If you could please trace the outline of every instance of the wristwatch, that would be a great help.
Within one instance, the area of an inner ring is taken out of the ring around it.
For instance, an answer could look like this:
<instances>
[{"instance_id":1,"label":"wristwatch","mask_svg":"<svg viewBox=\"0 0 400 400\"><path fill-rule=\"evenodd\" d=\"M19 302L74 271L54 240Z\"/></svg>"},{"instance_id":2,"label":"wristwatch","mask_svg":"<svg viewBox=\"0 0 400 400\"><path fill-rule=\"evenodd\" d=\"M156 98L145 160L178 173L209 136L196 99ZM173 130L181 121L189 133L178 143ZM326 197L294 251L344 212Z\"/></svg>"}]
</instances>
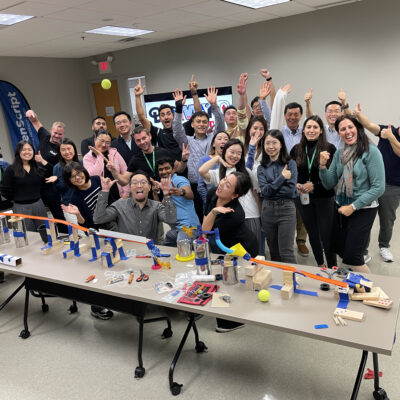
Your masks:
<instances>
[{"instance_id":1,"label":"wristwatch","mask_svg":"<svg viewBox=\"0 0 400 400\"><path fill-rule=\"evenodd\" d=\"M186 194L186 192L184 188L180 189L182 190L182 192L181 196L185 196Z\"/></svg>"}]
</instances>

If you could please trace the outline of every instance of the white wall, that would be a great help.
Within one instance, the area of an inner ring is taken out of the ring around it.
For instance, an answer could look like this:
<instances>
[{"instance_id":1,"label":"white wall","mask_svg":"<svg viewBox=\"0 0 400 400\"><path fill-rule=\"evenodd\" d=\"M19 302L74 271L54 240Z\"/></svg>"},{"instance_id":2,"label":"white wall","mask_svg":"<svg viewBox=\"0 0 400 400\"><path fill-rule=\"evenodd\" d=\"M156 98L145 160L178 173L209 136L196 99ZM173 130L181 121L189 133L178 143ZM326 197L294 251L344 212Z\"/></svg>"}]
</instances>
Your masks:
<instances>
[{"instance_id":1,"label":"white wall","mask_svg":"<svg viewBox=\"0 0 400 400\"><path fill-rule=\"evenodd\" d=\"M92 116L86 80L83 75L82 61L75 59L28 58L20 57L0 57L0 79L10 82L20 89L33 109L37 112L41 121L45 127L50 128L53 121L62 121L66 123L66 136L76 141L79 147L81 138L89 136ZM9 136L8 128L1 110L0 112L0 142L5 160L13 161L14 153Z\"/></svg>"},{"instance_id":2,"label":"white wall","mask_svg":"<svg viewBox=\"0 0 400 400\"><path fill-rule=\"evenodd\" d=\"M218 86L235 85L241 72L256 73L264 66L269 69L277 86L290 82L294 86L288 101L302 101L304 93L310 89L314 89L314 112L322 114L324 104L336 97L338 91L341 87L347 92L351 108L361 101L364 112L377 122L390 122L400 125L398 97L400 90L399 68L400 62L400 32L398 18L400 14L400 2L396 0L364 0L359 2L306 14L249 25L242 27L155 44L116 52L112 66L113 71L112 78L118 78L122 107L128 110L130 105L125 80L128 76L146 75L148 93L170 91L177 87L187 88L189 77L193 72L202 87L213 84ZM88 81L102 80L94 67L90 65L90 59L84 59L84 68ZM251 98L257 94L262 77L250 76L248 93Z\"/></svg>"}]
</instances>

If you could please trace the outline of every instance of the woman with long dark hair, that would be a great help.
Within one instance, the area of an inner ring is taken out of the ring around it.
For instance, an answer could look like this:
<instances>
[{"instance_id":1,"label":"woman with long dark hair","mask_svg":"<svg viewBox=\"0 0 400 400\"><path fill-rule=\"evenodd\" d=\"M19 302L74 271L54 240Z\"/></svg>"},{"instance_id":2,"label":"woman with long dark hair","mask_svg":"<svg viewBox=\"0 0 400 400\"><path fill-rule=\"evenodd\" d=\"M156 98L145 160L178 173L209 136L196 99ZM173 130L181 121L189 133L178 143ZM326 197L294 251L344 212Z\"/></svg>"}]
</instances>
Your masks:
<instances>
[{"instance_id":1,"label":"woman with long dark hair","mask_svg":"<svg viewBox=\"0 0 400 400\"><path fill-rule=\"evenodd\" d=\"M199 173L207 184L217 187L221 180L228 176L231 173L235 171L240 172L249 177L252 183L252 186L245 195L241 196L239 200L245 212L246 226L256 235L257 243L260 243L261 233L260 210L260 205L257 191L258 185L257 180L253 172L246 168L245 164L244 149L243 143L238 139L230 139L224 146L221 156L217 155L202 165L199 169ZM216 163L220 163L219 169L211 169Z\"/></svg>"},{"instance_id":2,"label":"woman with long dark hair","mask_svg":"<svg viewBox=\"0 0 400 400\"><path fill-rule=\"evenodd\" d=\"M1 185L1 194L8 200L13 202L13 212L37 216L47 217L46 209L41 198L40 189L45 183L45 177L50 175L50 165L41 157L40 153L35 156L35 151L33 145L27 141L20 141L16 146L14 162L5 170ZM36 231L43 223L44 221L27 219L25 221L27 231Z\"/></svg>"},{"instance_id":3,"label":"woman with long dark hair","mask_svg":"<svg viewBox=\"0 0 400 400\"><path fill-rule=\"evenodd\" d=\"M256 171L261 162L262 154L262 149L261 140L268 129L267 121L261 116L255 116L251 118L246 129L244 144L245 151L246 155L246 167L252 170Z\"/></svg>"},{"instance_id":4,"label":"woman with long dark hair","mask_svg":"<svg viewBox=\"0 0 400 400\"><path fill-rule=\"evenodd\" d=\"M322 151L328 151L331 160L336 150L335 146L331 144L327 141L323 122L319 116L314 115L307 118L303 125L301 142L293 147L290 153L291 157L296 161L298 171L297 190L300 196L295 199L295 203L303 221L308 233L310 242L314 256L319 267L325 266L324 261L324 253L329 269L337 265L336 255L332 248L332 231L334 219L334 189L328 190L323 186L319 177L319 156Z\"/></svg>"},{"instance_id":5,"label":"woman with long dark hair","mask_svg":"<svg viewBox=\"0 0 400 400\"><path fill-rule=\"evenodd\" d=\"M362 125L356 118L348 115L337 118L335 127L345 145L333 155L331 165L327 168L330 155L327 151L320 152L319 169L319 175L323 185L328 190L335 188L335 198L337 206L335 241L336 252L342 257L343 263L349 265L352 270L358 272L371 272L365 263L363 255L368 243L370 232L377 213L378 199L385 191L385 174L382 156L378 148L370 143Z\"/></svg>"},{"instance_id":6,"label":"woman with long dark hair","mask_svg":"<svg viewBox=\"0 0 400 400\"><path fill-rule=\"evenodd\" d=\"M278 130L270 130L265 135L262 141L262 148L263 150L261 164L257 170L258 180L263 198L261 221L264 232L265 232L271 260L292 263L297 263L293 248L296 223L296 211L294 200L297 196L296 184L297 182L297 169L295 161L291 159L287 152L287 150L282 132Z\"/></svg>"}]
</instances>

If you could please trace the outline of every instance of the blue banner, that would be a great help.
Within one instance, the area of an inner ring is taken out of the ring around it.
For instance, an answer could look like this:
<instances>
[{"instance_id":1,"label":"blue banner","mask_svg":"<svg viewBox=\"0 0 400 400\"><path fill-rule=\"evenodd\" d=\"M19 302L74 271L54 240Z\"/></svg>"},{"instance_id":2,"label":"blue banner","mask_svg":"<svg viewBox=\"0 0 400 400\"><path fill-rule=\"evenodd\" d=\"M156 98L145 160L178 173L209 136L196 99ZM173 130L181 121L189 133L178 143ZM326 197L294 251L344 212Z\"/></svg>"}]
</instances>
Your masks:
<instances>
[{"instance_id":1,"label":"blue banner","mask_svg":"<svg viewBox=\"0 0 400 400\"><path fill-rule=\"evenodd\" d=\"M30 141L37 150L38 147L38 135L32 124L25 115L30 108L29 104L23 94L12 84L6 81L0 80L0 101L2 105L5 117L8 127L13 147L15 149L18 142L22 140Z\"/></svg>"}]
</instances>

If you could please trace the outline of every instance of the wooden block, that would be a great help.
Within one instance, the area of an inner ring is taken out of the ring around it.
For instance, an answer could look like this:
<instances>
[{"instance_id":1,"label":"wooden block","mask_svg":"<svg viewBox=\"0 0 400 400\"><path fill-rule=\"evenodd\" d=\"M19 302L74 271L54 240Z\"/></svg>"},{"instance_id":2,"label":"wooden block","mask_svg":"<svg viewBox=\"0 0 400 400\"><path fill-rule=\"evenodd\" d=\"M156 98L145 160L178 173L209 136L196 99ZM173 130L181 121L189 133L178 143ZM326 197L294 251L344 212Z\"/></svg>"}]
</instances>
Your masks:
<instances>
[{"instance_id":1,"label":"wooden block","mask_svg":"<svg viewBox=\"0 0 400 400\"><path fill-rule=\"evenodd\" d=\"M116 239L115 242L117 248L119 248L123 247L123 243L122 239Z\"/></svg>"},{"instance_id":2,"label":"wooden block","mask_svg":"<svg viewBox=\"0 0 400 400\"><path fill-rule=\"evenodd\" d=\"M248 276L253 276L259 271L263 269L264 268L260 265L249 265L245 267L245 275Z\"/></svg>"},{"instance_id":3,"label":"wooden block","mask_svg":"<svg viewBox=\"0 0 400 400\"><path fill-rule=\"evenodd\" d=\"M373 285L373 282L369 281L368 281L361 279L360 282L360 284L364 286L364 287L368 287L368 288L372 289Z\"/></svg>"},{"instance_id":4,"label":"wooden block","mask_svg":"<svg viewBox=\"0 0 400 400\"><path fill-rule=\"evenodd\" d=\"M85 244L79 244L79 250L80 254L81 254L86 251L87 251L89 247L88 244L84 243Z\"/></svg>"},{"instance_id":5,"label":"wooden block","mask_svg":"<svg viewBox=\"0 0 400 400\"><path fill-rule=\"evenodd\" d=\"M259 255L255 257L255 259L265 261L265 256Z\"/></svg>"},{"instance_id":6,"label":"wooden block","mask_svg":"<svg viewBox=\"0 0 400 400\"><path fill-rule=\"evenodd\" d=\"M281 298L284 299L290 299L292 296L294 292L294 287L295 286L286 284L282 287L281 292Z\"/></svg>"},{"instance_id":7,"label":"wooden block","mask_svg":"<svg viewBox=\"0 0 400 400\"><path fill-rule=\"evenodd\" d=\"M251 276L246 276L246 283L245 285L247 290L251 290L252 291L254 290L253 279Z\"/></svg>"},{"instance_id":8,"label":"wooden block","mask_svg":"<svg viewBox=\"0 0 400 400\"><path fill-rule=\"evenodd\" d=\"M338 317L334 316L333 315L333 319L336 325L339 326L340 324L339 319L338 321Z\"/></svg>"},{"instance_id":9,"label":"wooden block","mask_svg":"<svg viewBox=\"0 0 400 400\"><path fill-rule=\"evenodd\" d=\"M389 309L392 307L393 301L389 299L381 299L377 300L364 300L363 302L364 304L376 307L385 309Z\"/></svg>"},{"instance_id":10,"label":"wooden block","mask_svg":"<svg viewBox=\"0 0 400 400\"><path fill-rule=\"evenodd\" d=\"M73 241L76 243L78 240L78 232L77 228L73 228L72 233ZM91 234L90 236L92 236Z\"/></svg>"},{"instance_id":11,"label":"wooden block","mask_svg":"<svg viewBox=\"0 0 400 400\"><path fill-rule=\"evenodd\" d=\"M379 292L379 298L382 299L389 299L389 297L381 288L377 288Z\"/></svg>"},{"instance_id":12,"label":"wooden block","mask_svg":"<svg viewBox=\"0 0 400 400\"><path fill-rule=\"evenodd\" d=\"M44 254L48 254L56 250L59 250L61 246L62 248L63 246L63 242L57 240L52 243L52 246L47 247L47 246L41 249L42 253Z\"/></svg>"},{"instance_id":13,"label":"wooden block","mask_svg":"<svg viewBox=\"0 0 400 400\"><path fill-rule=\"evenodd\" d=\"M74 251L69 249L65 251L64 250L63 255L65 259L69 259L73 257L74 255Z\"/></svg>"},{"instance_id":14,"label":"wooden block","mask_svg":"<svg viewBox=\"0 0 400 400\"><path fill-rule=\"evenodd\" d=\"M354 289L349 287L347 288L340 288L342 290L347 290L348 296L349 294L349 299L350 299L354 292ZM336 299L338 299L340 298L339 293L339 287L337 285L334 290L334 295Z\"/></svg>"},{"instance_id":15,"label":"wooden block","mask_svg":"<svg viewBox=\"0 0 400 400\"><path fill-rule=\"evenodd\" d=\"M347 324L343 318L339 316L337 318L339 322L342 326L347 326Z\"/></svg>"},{"instance_id":16,"label":"wooden block","mask_svg":"<svg viewBox=\"0 0 400 400\"><path fill-rule=\"evenodd\" d=\"M362 321L364 317L364 313L362 312L358 312L346 309L340 308L336 308L334 312L335 317L336 316L339 316L345 319L353 320L358 322Z\"/></svg>"},{"instance_id":17,"label":"wooden block","mask_svg":"<svg viewBox=\"0 0 400 400\"><path fill-rule=\"evenodd\" d=\"M272 279L272 272L269 270L264 270L258 272L253 278L253 286L254 290L258 290L267 289L271 283Z\"/></svg>"},{"instance_id":18,"label":"wooden block","mask_svg":"<svg viewBox=\"0 0 400 400\"><path fill-rule=\"evenodd\" d=\"M379 298L379 291L377 290L378 289L373 287L371 290L371 292L359 293L353 293L350 298L355 301L370 300L378 300Z\"/></svg>"},{"instance_id":19,"label":"wooden block","mask_svg":"<svg viewBox=\"0 0 400 400\"><path fill-rule=\"evenodd\" d=\"M283 271L283 281L284 283L289 285L293 285L293 272L291 271Z\"/></svg>"}]
</instances>

